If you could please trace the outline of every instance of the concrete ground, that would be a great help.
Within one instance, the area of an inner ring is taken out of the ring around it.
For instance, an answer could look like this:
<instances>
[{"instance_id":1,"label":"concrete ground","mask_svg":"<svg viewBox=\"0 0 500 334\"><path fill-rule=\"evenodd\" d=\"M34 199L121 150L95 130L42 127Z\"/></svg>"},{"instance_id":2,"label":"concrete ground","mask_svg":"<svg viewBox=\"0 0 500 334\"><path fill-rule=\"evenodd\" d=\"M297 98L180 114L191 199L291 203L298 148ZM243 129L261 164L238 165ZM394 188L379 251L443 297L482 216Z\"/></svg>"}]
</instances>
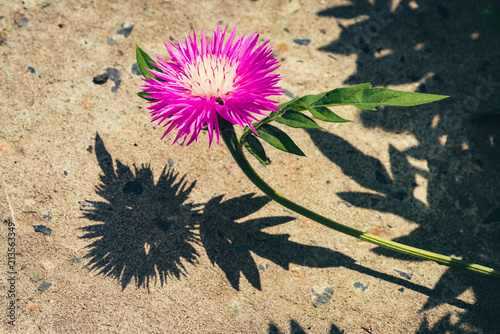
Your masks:
<instances>
[{"instance_id":1,"label":"concrete ground","mask_svg":"<svg viewBox=\"0 0 500 334\"><path fill-rule=\"evenodd\" d=\"M470 116L498 109L500 85L500 34L483 22L471 2L360 0L194 1L8 0L0 4L0 217L0 252L1 327L8 333L499 333L500 282L385 251L323 227L285 209L263 196L236 166L224 145L208 147L207 135L188 147L172 146L173 134L160 141L163 130L150 123L145 101L136 96L142 81L134 66L136 44L149 53L165 56L164 42L195 29L213 30L219 24L238 27L239 36L259 30L261 41L271 40L282 65L279 70L286 93L280 100L366 82L381 87L448 95L447 100L424 106L361 111L347 106L333 110L353 123L324 124L326 131L286 130L308 157L291 156L265 146L272 163L265 169L253 164L259 174L281 193L304 206L350 226L387 238L500 269L500 225L481 225L481 221L500 204L499 124L494 118L476 120ZM104 73L112 74L106 84L94 84L93 78Z\"/></svg>"}]
</instances>

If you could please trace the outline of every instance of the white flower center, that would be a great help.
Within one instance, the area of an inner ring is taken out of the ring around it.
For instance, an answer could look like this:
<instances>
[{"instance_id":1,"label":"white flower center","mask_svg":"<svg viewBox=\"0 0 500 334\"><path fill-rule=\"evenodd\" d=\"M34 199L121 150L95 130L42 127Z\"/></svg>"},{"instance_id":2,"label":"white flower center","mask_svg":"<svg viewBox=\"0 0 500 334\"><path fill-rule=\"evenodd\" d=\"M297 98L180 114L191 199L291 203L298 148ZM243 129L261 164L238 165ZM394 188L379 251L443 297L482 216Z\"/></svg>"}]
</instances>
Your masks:
<instances>
[{"instance_id":1,"label":"white flower center","mask_svg":"<svg viewBox=\"0 0 500 334\"><path fill-rule=\"evenodd\" d=\"M186 88L191 90L193 95L205 97L219 97L227 94L233 91L236 74L236 70L238 66L237 62L231 64L227 58L220 58L213 55L208 55L204 57L198 56L194 63L186 65L184 68L185 77L181 79Z\"/></svg>"}]
</instances>

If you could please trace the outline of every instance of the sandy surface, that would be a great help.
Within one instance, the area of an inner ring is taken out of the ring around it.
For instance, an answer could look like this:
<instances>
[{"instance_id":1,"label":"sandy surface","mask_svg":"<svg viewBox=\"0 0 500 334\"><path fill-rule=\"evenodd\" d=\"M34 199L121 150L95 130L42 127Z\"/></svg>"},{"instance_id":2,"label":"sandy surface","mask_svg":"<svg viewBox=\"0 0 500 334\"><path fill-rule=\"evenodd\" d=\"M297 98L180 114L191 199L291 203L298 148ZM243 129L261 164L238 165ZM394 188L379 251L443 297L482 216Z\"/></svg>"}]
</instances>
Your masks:
<instances>
[{"instance_id":1,"label":"sandy surface","mask_svg":"<svg viewBox=\"0 0 500 334\"><path fill-rule=\"evenodd\" d=\"M313 223L267 200L241 173L223 146L209 148L206 136L188 148L170 145L173 135L161 141L162 130L149 123L144 101L135 96L142 81L133 71L136 44L151 54L165 55L163 42L191 30L214 29L218 23L237 25L240 36L258 28L262 41L271 39L281 62L282 86L296 96L364 82L388 88L451 95L447 101L414 108L388 108L370 113L347 107L334 110L354 123L325 125L326 131L287 130L308 157L299 158L266 148L273 163L266 169L255 167L272 186L291 199L333 219L386 238L500 268L500 225L483 226L479 223L499 204L499 122L470 120L471 115L498 107L500 86L500 36L480 19L469 2L407 1L264 1L69 1L7 0L0 3L0 246L1 331L23 333L492 333L500 333L500 286L499 282L384 251ZM98 86L91 81L111 67L121 73L118 87L112 80ZM8 262L8 226L15 235L15 262ZM325 304L314 306L312 290L327 297ZM15 310L15 327L7 323L10 302ZM50 236L34 230L38 224L52 229ZM309 45L298 45L293 39L310 39Z\"/></svg>"}]
</instances>

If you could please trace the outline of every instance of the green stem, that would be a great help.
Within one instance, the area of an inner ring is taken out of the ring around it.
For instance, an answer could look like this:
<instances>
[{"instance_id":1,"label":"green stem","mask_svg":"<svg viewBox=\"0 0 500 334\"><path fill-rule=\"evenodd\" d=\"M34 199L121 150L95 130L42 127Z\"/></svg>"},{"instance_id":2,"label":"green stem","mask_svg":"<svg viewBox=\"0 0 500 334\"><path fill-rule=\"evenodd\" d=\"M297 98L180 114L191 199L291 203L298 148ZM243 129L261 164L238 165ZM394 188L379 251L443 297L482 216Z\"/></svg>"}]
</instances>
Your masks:
<instances>
[{"instance_id":1,"label":"green stem","mask_svg":"<svg viewBox=\"0 0 500 334\"><path fill-rule=\"evenodd\" d=\"M273 189L264 181L260 177L251 166L247 160L242 150L243 145L237 138L232 124L219 117L219 122L222 136L228 148L238 165L248 178L263 192L268 196L285 207L330 228L364 241L401 253L436 262L436 263L495 278L500 280L500 272L491 268L452 258L451 257L427 251L381 238L355 229L336 222L307 209L287 199Z\"/></svg>"}]
</instances>

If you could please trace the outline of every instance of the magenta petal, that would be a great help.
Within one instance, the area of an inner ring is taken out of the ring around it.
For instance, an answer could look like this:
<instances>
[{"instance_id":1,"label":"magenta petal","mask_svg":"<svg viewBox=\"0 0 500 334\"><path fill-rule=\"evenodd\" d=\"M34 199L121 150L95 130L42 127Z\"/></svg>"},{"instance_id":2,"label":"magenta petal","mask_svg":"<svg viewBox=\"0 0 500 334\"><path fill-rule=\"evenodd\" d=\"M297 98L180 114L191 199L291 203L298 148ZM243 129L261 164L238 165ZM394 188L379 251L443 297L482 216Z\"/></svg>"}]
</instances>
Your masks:
<instances>
[{"instance_id":1,"label":"magenta petal","mask_svg":"<svg viewBox=\"0 0 500 334\"><path fill-rule=\"evenodd\" d=\"M179 37L177 45L170 43L165 45L170 58L167 62L158 56L156 65L161 71L150 71L157 78L147 78L142 88L154 99L149 102L148 109L151 113L151 120L167 127L164 136L173 131L178 131L174 141L181 140L188 145L197 139L202 127L207 126L210 146L215 138L218 145L220 135L218 117L222 117L231 123L249 127L255 132L252 122L257 121L256 115L267 115L266 111L278 111L277 102L268 98L274 95L280 95L283 91L278 85L281 76L272 72L280 66L279 62L273 58L273 53L268 41L257 46L259 36L257 31L236 40L236 27L225 42L228 26L223 29L217 27L213 33L211 41L207 43L206 30L202 31L201 38L197 40L195 32L191 35L186 34L182 42Z\"/></svg>"}]
</instances>

